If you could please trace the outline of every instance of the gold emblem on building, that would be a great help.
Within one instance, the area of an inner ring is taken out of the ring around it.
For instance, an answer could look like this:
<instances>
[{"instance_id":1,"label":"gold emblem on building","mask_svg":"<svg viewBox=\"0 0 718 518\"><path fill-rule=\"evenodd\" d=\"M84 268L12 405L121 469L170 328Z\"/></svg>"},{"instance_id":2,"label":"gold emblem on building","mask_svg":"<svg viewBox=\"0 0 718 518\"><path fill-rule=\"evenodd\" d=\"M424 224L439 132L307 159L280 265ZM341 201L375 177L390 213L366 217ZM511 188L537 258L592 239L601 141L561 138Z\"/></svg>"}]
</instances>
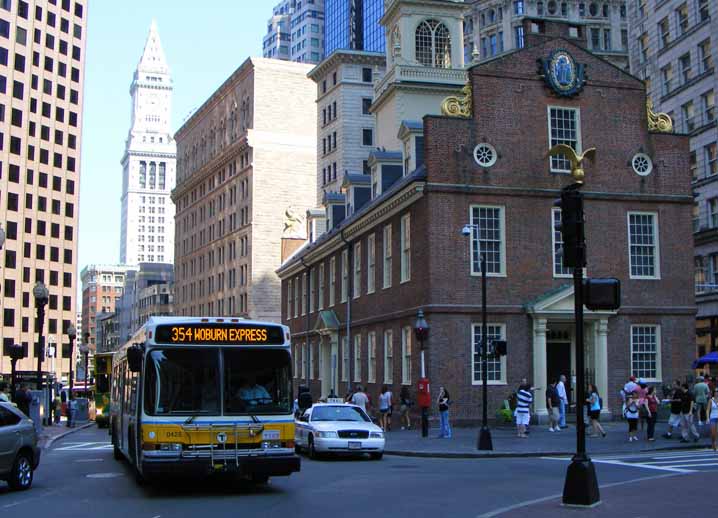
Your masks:
<instances>
[{"instance_id":1,"label":"gold emblem on building","mask_svg":"<svg viewBox=\"0 0 718 518\"><path fill-rule=\"evenodd\" d=\"M550 149L548 153L549 156L564 156L571 164L571 174L577 184L582 184L585 176L585 173L582 167L583 160L588 159L594 162L596 154L596 149L592 148L588 149L580 155L571 147L565 144L557 144Z\"/></svg>"},{"instance_id":2,"label":"gold emblem on building","mask_svg":"<svg viewBox=\"0 0 718 518\"><path fill-rule=\"evenodd\" d=\"M666 133L673 132L673 123L670 116L665 113L658 113L653 111L653 102L647 98L646 103L648 122L648 127L649 131L666 132Z\"/></svg>"},{"instance_id":3,"label":"gold emblem on building","mask_svg":"<svg viewBox=\"0 0 718 518\"><path fill-rule=\"evenodd\" d=\"M472 92L471 83L469 82L463 87L459 96L450 96L444 99L441 106L441 112L443 116L469 118L472 116Z\"/></svg>"}]
</instances>

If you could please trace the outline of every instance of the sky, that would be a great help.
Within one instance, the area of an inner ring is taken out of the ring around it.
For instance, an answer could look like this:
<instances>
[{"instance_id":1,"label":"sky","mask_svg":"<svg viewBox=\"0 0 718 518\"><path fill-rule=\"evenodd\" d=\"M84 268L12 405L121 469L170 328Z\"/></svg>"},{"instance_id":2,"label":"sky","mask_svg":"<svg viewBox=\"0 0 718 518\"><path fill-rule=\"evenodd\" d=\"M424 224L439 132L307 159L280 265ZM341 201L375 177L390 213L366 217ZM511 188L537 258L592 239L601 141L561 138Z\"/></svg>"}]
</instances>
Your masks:
<instances>
[{"instance_id":1,"label":"sky","mask_svg":"<svg viewBox=\"0 0 718 518\"><path fill-rule=\"evenodd\" d=\"M79 255L79 273L87 264L119 264L122 179L121 161L130 124L131 104L129 89L133 75L142 53L152 19L156 20L160 38L173 77L172 129L176 132L189 113L199 107L248 56L261 56L262 40L275 0L213 0L206 2L192 2L188 0L128 0L119 3L108 0L93 0L89 5L85 73L80 200Z\"/></svg>"}]
</instances>

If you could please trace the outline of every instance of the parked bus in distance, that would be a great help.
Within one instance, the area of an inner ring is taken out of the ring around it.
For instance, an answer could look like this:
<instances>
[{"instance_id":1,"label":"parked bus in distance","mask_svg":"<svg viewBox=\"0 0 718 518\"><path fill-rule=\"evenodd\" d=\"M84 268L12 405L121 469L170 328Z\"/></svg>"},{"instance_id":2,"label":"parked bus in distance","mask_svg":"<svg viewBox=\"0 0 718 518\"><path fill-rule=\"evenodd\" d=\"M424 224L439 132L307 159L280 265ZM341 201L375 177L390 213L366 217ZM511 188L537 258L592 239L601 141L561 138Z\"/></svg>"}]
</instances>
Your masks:
<instances>
[{"instance_id":1,"label":"parked bus in distance","mask_svg":"<svg viewBox=\"0 0 718 518\"><path fill-rule=\"evenodd\" d=\"M95 408L95 420L98 428L109 427L110 395L110 384L112 368L112 362L113 352L104 352L102 353L96 353L94 357L94 368L95 390L94 394Z\"/></svg>"},{"instance_id":2,"label":"parked bus in distance","mask_svg":"<svg viewBox=\"0 0 718 518\"><path fill-rule=\"evenodd\" d=\"M265 483L271 476L287 476L300 470L300 461L294 450L294 426L291 391L291 351L288 327L279 324L231 318L151 317L126 344L115 353L112 364L110 425L114 456L118 460L124 458L134 467L138 480L156 480L172 475L191 475L198 476L220 473L236 474L256 483Z\"/></svg>"}]
</instances>

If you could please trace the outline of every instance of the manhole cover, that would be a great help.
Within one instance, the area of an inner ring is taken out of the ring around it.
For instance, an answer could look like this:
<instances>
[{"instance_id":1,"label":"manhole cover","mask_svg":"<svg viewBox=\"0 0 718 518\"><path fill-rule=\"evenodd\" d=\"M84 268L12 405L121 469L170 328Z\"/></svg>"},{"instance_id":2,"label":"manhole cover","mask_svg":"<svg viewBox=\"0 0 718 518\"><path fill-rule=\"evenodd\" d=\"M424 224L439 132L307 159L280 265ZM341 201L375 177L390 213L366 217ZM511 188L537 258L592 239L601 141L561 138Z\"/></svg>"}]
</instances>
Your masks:
<instances>
[{"instance_id":1,"label":"manhole cover","mask_svg":"<svg viewBox=\"0 0 718 518\"><path fill-rule=\"evenodd\" d=\"M89 474L85 476L88 478L104 479L111 478L116 478L121 477L124 475L122 473L114 472L110 472L106 473L99 473Z\"/></svg>"}]
</instances>

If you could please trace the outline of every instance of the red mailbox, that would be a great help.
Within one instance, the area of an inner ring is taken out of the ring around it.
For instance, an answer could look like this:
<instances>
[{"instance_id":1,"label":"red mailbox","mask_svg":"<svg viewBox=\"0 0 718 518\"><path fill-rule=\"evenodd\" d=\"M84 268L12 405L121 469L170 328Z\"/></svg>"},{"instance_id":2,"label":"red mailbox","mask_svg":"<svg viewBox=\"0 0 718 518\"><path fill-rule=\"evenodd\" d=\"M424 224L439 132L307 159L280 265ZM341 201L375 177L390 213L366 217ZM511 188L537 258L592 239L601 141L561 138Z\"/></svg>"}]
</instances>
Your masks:
<instances>
[{"instance_id":1,"label":"red mailbox","mask_svg":"<svg viewBox=\"0 0 718 518\"><path fill-rule=\"evenodd\" d=\"M428 378L420 378L418 382L417 391L418 396L417 398L419 407L423 408L427 408L431 407L430 383Z\"/></svg>"}]
</instances>

